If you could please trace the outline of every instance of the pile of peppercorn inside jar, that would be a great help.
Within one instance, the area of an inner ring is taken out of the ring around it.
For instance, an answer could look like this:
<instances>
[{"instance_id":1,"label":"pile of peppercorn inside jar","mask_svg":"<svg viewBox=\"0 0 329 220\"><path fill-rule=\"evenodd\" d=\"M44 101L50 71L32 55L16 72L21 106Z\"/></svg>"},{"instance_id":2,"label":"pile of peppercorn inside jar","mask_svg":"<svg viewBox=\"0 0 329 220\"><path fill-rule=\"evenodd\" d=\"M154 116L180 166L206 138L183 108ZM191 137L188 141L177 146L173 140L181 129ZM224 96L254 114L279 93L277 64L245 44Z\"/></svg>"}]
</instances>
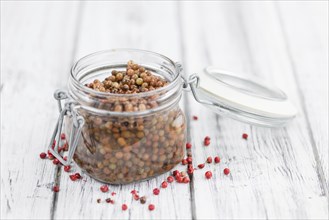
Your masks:
<instances>
[{"instance_id":1,"label":"pile of peppercorn inside jar","mask_svg":"<svg viewBox=\"0 0 329 220\"><path fill-rule=\"evenodd\" d=\"M52 154L64 165L70 164L72 159L83 170L92 177L100 181L113 184L123 184L147 179L169 171L182 161L185 155L186 129L185 117L179 105L183 89L189 87L197 101L209 107L216 112L241 121L264 126L281 126L294 117L296 112L283 92L273 87L268 87L238 76L222 72L215 68L208 68L198 75L192 75L186 80L181 74L181 65L162 55L153 52L131 49L115 49L95 53L84 57L75 63L71 70L68 86L68 92L60 91L55 92L55 97L59 103L60 115L49 148ZM53 140L59 139L63 129L70 136L68 157L65 161L62 154L58 149L58 145L52 146Z\"/></svg>"}]
</instances>

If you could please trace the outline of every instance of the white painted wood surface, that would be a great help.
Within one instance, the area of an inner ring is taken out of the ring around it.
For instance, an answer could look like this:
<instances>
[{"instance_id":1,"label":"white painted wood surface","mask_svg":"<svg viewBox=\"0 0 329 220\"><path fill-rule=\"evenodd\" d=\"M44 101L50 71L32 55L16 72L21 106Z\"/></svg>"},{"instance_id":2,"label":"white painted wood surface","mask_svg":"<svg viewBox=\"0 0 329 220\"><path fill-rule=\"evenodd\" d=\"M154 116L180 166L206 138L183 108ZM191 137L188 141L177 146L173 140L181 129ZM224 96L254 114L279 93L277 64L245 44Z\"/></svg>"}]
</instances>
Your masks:
<instances>
[{"instance_id":1,"label":"white painted wood surface","mask_svg":"<svg viewBox=\"0 0 329 220\"><path fill-rule=\"evenodd\" d=\"M227 2L122 2L19 2L1 2L1 219L230 219L234 218L250 219L328 219L328 2L323 1L311 2ZM75 182L70 181L67 174L56 169L51 162L39 159L39 153L46 149L57 115L57 106L51 95L56 88L65 88L71 66L74 60L94 51L122 47L152 50L166 55L174 60L183 62L186 75L200 71L207 65L213 65L247 75L256 75L270 81L285 90L299 110L297 118L285 128L277 129L259 128L218 116L196 102L190 93L186 93L181 103L188 119L188 136L193 145L192 151L195 164L201 163L209 156L219 155L222 159L221 165L207 166L201 171L196 171L190 184L172 184L157 197L151 195L152 189L160 185L166 174L144 182L120 186L110 186L110 192L117 192L115 205L95 202L99 198L104 199L109 196L99 191L100 183L84 175L85 181ZM156 205L156 210L150 213L146 206L133 201L130 194L131 189L139 190L141 195L150 195L149 200ZM203 147L202 140L208 134L212 139L210 147ZM205 170L213 170L212 180L205 180L204 175ZM60 184L60 192L52 193L51 187L55 182ZM120 208L123 202L128 203L129 211L123 213ZM226 167L231 168L231 175L225 177L222 170ZM240 137L243 132L249 133L249 140L245 141ZM198 122L190 120L193 114L199 116Z\"/></svg>"}]
</instances>

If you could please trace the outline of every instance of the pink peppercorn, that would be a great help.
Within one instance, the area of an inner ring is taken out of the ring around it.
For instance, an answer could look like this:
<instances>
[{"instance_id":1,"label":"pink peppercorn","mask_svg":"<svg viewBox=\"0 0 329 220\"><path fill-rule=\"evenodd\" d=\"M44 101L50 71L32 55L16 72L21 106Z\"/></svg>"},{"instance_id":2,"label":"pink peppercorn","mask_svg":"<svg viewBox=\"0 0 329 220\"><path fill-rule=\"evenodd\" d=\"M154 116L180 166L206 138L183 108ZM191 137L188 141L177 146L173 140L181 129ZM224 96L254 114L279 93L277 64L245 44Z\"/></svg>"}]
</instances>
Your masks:
<instances>
[{"instance_id":1,"label":"pink peppercorn","mask_svg":"<svg viewBox=\"0 0 329 220\"><path fill-rule=\"evenodd\" d=\"M190 149L192 146L192 144L190 143L186 143L186 149Z\"/></svg>"},{"instance_id":2,"label":"pink peppercorn","mask_svg":"<svg viewBox=\"0 0 329 220\"><path fill-rule=\"evenodd\" d=\"M198 167L199 168L201 169L204 168L205 164L203 163L204 164L199 164Z\"/></svg>"},{"instance_id":3,"label":"pink peppercorn","mask_svg":"<svg viewBox=\"0 0 329 220\"><path fill-rule=\"evenodd\" d=\"M229 175L230 171L230 169L229 168L225 168L223 172L224 172L225 175Z\"/></svg>"},{"instance_id":4,"label":"pink peppercorn","mask_svg":"<svg viewBox=\"0 0 329 220\"><path fill-rule=\"evenodd\" d=\"M174 179L172 176L168 176L170 177L167 177L167 181L170 183L171 183L175 180Z\"/></svg>"},{"instance_id":5,"label":"pink peppercorn","mask_svg":"<svg viewBox=\"0 0 329 220\"><path fill-rule=\"evenodd\" d=\"M153 189L153 194L155 195L159 195L160 191L158 188L154 188L156 189Z\"/></svg>"},{"instance_id":6,"label":"pink peppercorn","mask_svg":"<svg viewBox=\"0 0 329 220\"><path fill-rule=\"evenodd\" d=\"M80 179L81 177L82 176L78 173L76 173L74 174L77 179Z\"/></svg>"},{"instance_id":7,"label":"pink peppercorn","mask_svg":"<svg viewBox=\"0 0 329 220\"><path fill-rule=\"evenodd\" d=\"M53 161L53 164L58 165L60 162L56 157Z\"/></svg>"},{"instance_id":8,"label":"pink peppercorn","mask_svg":"<svg viewBox=\"0 0 329 220\"><path fill-rule=\"evenodd\" d=\"M189 183L190 181L189 177L184 177L182 181L184 183Z\"/></svg>"},{"instance_id":9,"label":"pink peppercorn","mask_svg":"<svg viewBox=\"0 0 329 220\"><path fill-rule=\"evenodd\" d=\"M109 189L107 185L102 185L100 188L100 189L103 193L108 192Z\"/></svg>"},{"instance_id":10,"label":"pink peppercorn","mask_svg":"<svg viewBox=\"0 0 329 220\"><path fill-rule=\"evenodd\" d=\"M176 176L179 172L180 171L177 170L173 171L173 176Z\"/></svg>"},{"instance_id":11,"label":"pink peppercorn","mask_svg":"<svg viewBox=\"0 0 329 220\"><path fill-rule=\"evenodd\" d=\"M69 175L69 176L72 181L76 181L78 179L75 174L71 174L73 175Z\"/></svg>"},{"instance_id":12,"label":"pink peppercorn","mask_svg":"<svg viewBox=\"0 0 329 220\"><path fill-rule=\"evenodd\" d=\"M220 157L216 156L214 159L215 164L216 163L220 163Z\"/></svg>"},{"instance_id":13,"label":"pink peppercorn","mask_svg":"<svg viewBox=\"0 0 329 220\"><path fill-rule=\"evenodd\" d=\"M42 152L41 154L40 152L40 157L41 159L45 159L47 155L46 153Z\"/></svg>"},{"instance_id":14,"label":"pink peppercorn","mask_svg":"<svg viewBox=\"0 0 329 220\"><path fill-rule=\"evenodd\" d=\"M65 172L69 172L71 168L71 166L69 164L68 166L64 166L64 170Z\"/></svg>"},{"instance_id":15,"label":"pink peppercorn","mask_svg":"<svg viewBox=\"0 0 329 220\"><path fill-rule=\"evenodd\" d=\"M162 188L167 188L168 184L166 181L163 181L161 185Z\"/></svg>"},{"instance_id":16,"label":"pink peppercorn","mask_svg":"<svg viewBox=\"0 0 329 220\"><path fill-rule=\"evenodd\" d=\"M59 192L59 186L54 186L53 189L54 192Z\"/></svg>"},{"instance_id":17,"label":"pink peppercorn","mask_svg":"<svg viewBox=\"0 0 329 220\"><path fill-rule=\"evenodd\" d=\"M212 172L211 171L207 171L205 174L205 176L208 180L209 179L212 177Z\"/></svg>"},{"instance_id":18,"label":"pink peppercorn","mask_svg":"<svg viewBox=\"0 0 329 220\"><path fill-rule=\"evenodd\" d=\"M149 210L152 211L156 208L155 207L153 204L150 204L148 207Z\"/></svg>"},{"instance_id":19,"label":"pink peppercorn","mask_svg":"<svg viewBox=\"0 0 329 220\"><path fill-rule=\"evenodd\" d=\"M125 211L129 208L128 207L126 204L122 204L122 210Z\"/></svg>"}]
</instances>

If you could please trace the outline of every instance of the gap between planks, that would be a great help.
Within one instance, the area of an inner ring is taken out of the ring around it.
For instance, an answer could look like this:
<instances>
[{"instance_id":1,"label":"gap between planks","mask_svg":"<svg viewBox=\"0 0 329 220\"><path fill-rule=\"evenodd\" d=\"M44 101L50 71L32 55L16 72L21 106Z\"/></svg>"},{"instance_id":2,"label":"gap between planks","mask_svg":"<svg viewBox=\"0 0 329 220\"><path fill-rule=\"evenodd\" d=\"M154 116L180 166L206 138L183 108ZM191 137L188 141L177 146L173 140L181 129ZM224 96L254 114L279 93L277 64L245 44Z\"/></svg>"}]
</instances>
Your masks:
<instances>
[{"instance_id":1,"label":"gap between planks","mask_svg":"<svg viewBox=\"0 0 329 220\"><path fill-rule=\"evenodd\" d=\"M280 12L280 9L277 2L275 2L274 5L278 20L280 25L281 31L284 41L285 46L291 67L295 82L297 89L299 101L301 104L303 115L305 115L305 119L307 126L308 136L309 136L313 152L313 155L315 159L316 163L316 168L317 174L322 192L322 196L326 196L329 203L328 191L328 188L326 182L324 174L324 171L320 161L319 154L313 133L310 123L310 121L309 117L307 113L306 105L304 97L303 92L300 86L300 83L296 68L296 65L293 58L289 45L285 27L283 23L282 16Z\"/></svg>"},{"instance_id":2,"label":"gap between planks","mask_svg":"<svg viewBox=\"0 0 329 220\"><path fill-rule=\"evenodd\" d=\"M79 38L79 34L81 26L83 13L84 4L86 4L82 1L80 1L78 6L78 10L74 27L75 27L73 41L73 47L71 55L71 63L70 61L71 67L74 62L77 49L78 42ZM54 219L55 214L57 206L58 198L58 193L53 193L53 198L50 213L50 219ZM54 181L54 184L60 186L60 182L61 178L62 170L60 166L56 166Z\"/></svg>"},{"instance_id":3,"label":"gap between planks","mask_svg":"<svg viewBox=\"0 0 329 220\"><path fill-rule=\"evenodd\" d=\"M181 57L181 62L186 65L186 59L184 45L184 32L183 28L184 28L181 13L182 15L182 6L179 0L176 4L177 15L179 34L180 49ZM191 142L190 121L189 119L191 118L190 112L188 107L189 105L188 97L189 93L184 93L183 96L185 119L186 117L186 135L187 133L186 140L187 142ZM196 209L194 189L194 181L193 174L188 174L190 179L189 187L191 200L190 201L192 216L191 216L193 220L196 219ZM189 150L186 150L186 153L191 152L191 149L187 149ZM186 75L184 71L183 73L187 80L187 73Z\"/></svg>"}]
</instances>

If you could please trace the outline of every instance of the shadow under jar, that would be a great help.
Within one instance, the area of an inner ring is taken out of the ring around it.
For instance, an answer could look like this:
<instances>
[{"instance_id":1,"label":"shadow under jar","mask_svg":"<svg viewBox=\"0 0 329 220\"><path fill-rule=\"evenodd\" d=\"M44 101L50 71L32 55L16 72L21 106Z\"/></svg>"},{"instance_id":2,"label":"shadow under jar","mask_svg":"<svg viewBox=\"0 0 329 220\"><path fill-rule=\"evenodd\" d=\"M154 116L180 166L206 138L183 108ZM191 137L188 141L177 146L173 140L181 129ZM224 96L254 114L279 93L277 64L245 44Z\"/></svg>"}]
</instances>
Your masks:
<instances>
[{"instance_id":1,"label":"shadow under jar","mask_svg":"<svg viewBox=\"0 0 329 220\"><path fill-rule=\"evenodd\" d=\"M92 54L81 59L72 67L68 88L68 97L74 104L74 108L77 114L83 117L84 122L73 157L78 166L92 177L100 181L115 184L123 184L146 179L159 175L170 170L181 161L184 156L185 132L185 117L179 106L179 102L182 94L182 81L179 68L175 63L166 57L156 53L138 50L124 49L104 51ZM103 79L110 75L113 70L124 71L130 59L152 73L163 78L170 83L165 86L152 91L133 94L119 94L100 92L89 88L84 85L96 79ZM68 118L65 124L67 132L72 126L72 120Z\"/></svg>"}]
</instances>

